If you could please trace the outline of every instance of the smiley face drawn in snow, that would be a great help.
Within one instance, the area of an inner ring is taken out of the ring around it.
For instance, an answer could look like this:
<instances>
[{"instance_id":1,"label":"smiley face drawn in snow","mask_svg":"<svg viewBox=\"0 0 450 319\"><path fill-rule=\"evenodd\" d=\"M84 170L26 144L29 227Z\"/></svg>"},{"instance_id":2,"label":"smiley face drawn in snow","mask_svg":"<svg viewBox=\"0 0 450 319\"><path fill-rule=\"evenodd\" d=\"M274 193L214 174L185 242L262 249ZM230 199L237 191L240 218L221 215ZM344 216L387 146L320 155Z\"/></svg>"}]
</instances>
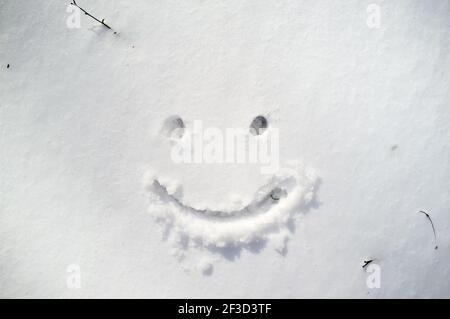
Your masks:
<instances>
[{"instance_id":1,"label":"smiley face drawn in snow","mask_svg":"<svg viewBox=\"0 0 450 319\"><path fill-rule=\"evenodd\" d=\"M184 249L191 247L214 249L231 246L238 247L247 247L257 242L264 242L272 238L280 244L275 248L281 252L286 250L284 246L289 235L289 223L313 202L317 185L317 179L313 171L296 161L279 166L279 131L271 125L271 115L256 115L245 128L215 127L207 127L202 120L186 121L180 116L170 116L162 121L161 128L156 136L161 142L160 155L168 157L158 169L149 170L145 177L145 186L150 199L149 211L163 228L166 236L172 238L173 243Z\"/></svg>"}]
</instances>

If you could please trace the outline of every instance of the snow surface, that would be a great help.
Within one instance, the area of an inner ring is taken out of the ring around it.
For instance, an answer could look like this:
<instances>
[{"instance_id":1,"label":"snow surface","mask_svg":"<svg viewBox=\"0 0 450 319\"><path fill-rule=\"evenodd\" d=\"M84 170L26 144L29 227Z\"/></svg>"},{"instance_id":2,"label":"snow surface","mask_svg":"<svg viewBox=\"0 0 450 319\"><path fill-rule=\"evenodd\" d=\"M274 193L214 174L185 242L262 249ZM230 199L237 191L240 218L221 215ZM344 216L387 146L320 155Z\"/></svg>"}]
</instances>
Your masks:
<instances>
[{"instance_id":1,"label":"snow surface","mask_svg":"<svg viewBox=\"0 0 450 319\"><path fill-rule=\"evenodd\" d=\"M450 0L344 1L275 1L199 0L177 1L77 0L78 4L112 26L116 34L82 14L80 28L69 28L67 22L74 14L67 0L0 0L0 297L42 297L65 298L92 297L222 297L237 298L360 297L364 298L411 297L450 297ZM195 205L220 209L242 206L257 200L258 190L270 191L273 186L255 165L227 164L175 164L170 158L170 143L161 133L168 117L182 117L188 130L196 119L214 128L248 127L255 115L265 114L271 126L280 131L280 163L298 162L302 168L275 181L291 180L286 200L260 213L235 221L231 228L202 215L198 219L184 211ZM366 283L369 274L360 266L371 258L381 271L380 288L370 288ZM370 28L367 23L371 3L380 7L380 28ZM81 287L74 288L67 284L70 269L80 269ZM155 178L165 187L166 203L152 189ZM438 250L434 249L434 237L429 221L419 210L429 213L436 227ZM184 196L175 195L180 186ZM266 218L259 225L254 218Z\"/></svg>"}]
</instances>

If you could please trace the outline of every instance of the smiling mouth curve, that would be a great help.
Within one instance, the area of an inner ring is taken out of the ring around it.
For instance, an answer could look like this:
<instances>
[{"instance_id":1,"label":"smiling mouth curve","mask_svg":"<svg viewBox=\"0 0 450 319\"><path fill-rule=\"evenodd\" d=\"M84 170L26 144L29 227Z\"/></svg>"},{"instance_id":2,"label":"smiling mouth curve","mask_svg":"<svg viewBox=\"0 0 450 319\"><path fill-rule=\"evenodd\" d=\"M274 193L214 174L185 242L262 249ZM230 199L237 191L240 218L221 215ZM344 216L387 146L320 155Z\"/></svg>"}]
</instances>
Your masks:
<instances>
[{"instance_id":1,"label":"smiling mouth curve","mask_svg":"<svg viewBox=\"0 0 450 319\"><path fill-rule=\"evenodd\" d=\"M174 246L181 251L186 250L189 245L202 249L213 249L230 246L239 247L271 239L283 246L286 242L285 239L292 231L290 224L293 219L302 212L306 212L315 199L315 194L320 180L312 169L304 167L301 163L293 162L267 177L267 182L255 192L252 200L244 206L229 210L201 209L185 204L181 198L180 188L172 187L172 181L162 182L167 180L160 177L153 171L147 172L144 178L144 183L149 199L148 211L161 227L164 238L170 239Z\"/></svg>"},{"instance_id":2,"label":"smiling mouth curve","mask_svg":"<svg viewBox=\"0 0 450 319\"><path fill-rule=\"evenodd\" d=\"M152 191L158 195L160 199L167 203L170 203L176 206L176 207L199 217L204 217L218 219L235 219L245 217L254 216L258 214L262 214L281 202L288 196L288 192L284 186L279 183L271 188L267 185L260 188L257 192L257 194L253 200L242 208L233 210L224 210L202 209L196 208L183 203L183 201L168 191L167 187L162 184L158 179L154 179L152 185ZM288 184L288 180L283 180L284 184Z\"/></svg>"}]
</instances>

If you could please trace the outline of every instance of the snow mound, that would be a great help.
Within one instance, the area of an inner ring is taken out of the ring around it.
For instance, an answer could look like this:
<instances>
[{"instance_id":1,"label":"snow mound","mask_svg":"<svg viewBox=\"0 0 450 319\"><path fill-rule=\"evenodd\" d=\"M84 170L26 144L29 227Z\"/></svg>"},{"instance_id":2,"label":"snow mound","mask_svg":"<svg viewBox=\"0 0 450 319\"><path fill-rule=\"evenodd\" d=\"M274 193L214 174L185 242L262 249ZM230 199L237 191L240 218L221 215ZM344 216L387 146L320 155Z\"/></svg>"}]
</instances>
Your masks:
<instances>
[{"instance_id":1,"label":"snow mound","mask_svg":"<svg viewBox=\"0 0 450 319\"><path fill-rule=\"evenodd\" d=\"M292 233L290 225L301 212L307 211L314 202L318 183L318 179L314 171L299 163L295 163L281 169L273 175L267 177L265 185L259 188L255 193L254 199L242 209L230 211L210 210L197 209L187 205L176 195L180 193L181 187L178 182L164 179L154 172L148 172L145 177L144 182L150 201L148 210L162 228L165 238L170 240L178 252L186 251L190 248L205 249L215 252L227 247L248 248L259 243L265 243L270 240L281 243L277 249L281 254L285 249L285 244Z\"/></svg>"}]
</instances>

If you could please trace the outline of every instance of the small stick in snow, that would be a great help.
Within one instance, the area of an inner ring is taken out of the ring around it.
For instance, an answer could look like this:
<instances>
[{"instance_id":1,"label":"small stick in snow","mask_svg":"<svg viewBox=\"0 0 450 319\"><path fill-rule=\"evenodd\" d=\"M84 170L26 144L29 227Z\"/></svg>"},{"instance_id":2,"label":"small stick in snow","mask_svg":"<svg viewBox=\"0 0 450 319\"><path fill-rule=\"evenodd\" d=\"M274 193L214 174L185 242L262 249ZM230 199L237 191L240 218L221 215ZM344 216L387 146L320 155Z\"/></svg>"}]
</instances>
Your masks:
<instances>
[{"instance_id":1,"label":"small stick in snow","mask_svg":"<svg viewBox=\"0 0 450 319\"><path fill-rule=\"evenodd\" d=\"M111 30L113 29L103 21L106 19L104 19L100 20L95 17L82 8L77 4L75 0L71 0L74 1L70 4L77 7L78 8L87 15L103 25L107 28Z\"/></svg>"},{"instance_id":2,"label":"small stick in snow","mask_svg":"<svg viewBox=\"0 0 450 319\"><path fill-rule=\"evenodd\" d=\"M8 70L10 68L10 64L7 64L6 68L7 67Z\"/></svg>"},{"instance_id":3,"label":"small stick in snow","mask_svg":"<svg viewBox=\"0 0 450 319\"><path fill-rule=\"evenodd\" d=\"M272 194L270 194L270 198L271 196L272 200L277 201L281 198L278 198L276 197Z\"/></svg>"},{"instance_id":4,"label":"small stick in snow","mask_svg":"<svg viewBox=\"0 0 450 319\"><path fill-rule=\"evenodd\" d=\"M419 211L419 213L423 213L427 217L431 224L434 236L435 242L435 247L436 251L438 249L437 242L437 238L435 229L434 224L429 214L423 211Z\"/></svg>"},{"instance_id":5,"label":"small stick in snow","mask_svg":"<svg viewBox=\"0 0 450 319\"><path fill-rule=\"evenodd\" d=\"M373 263L373 260L367 260L369 261L364 261L364 265L362 267L363 269L368 266L372 261Z\"/></svg>"}]
</instances>

